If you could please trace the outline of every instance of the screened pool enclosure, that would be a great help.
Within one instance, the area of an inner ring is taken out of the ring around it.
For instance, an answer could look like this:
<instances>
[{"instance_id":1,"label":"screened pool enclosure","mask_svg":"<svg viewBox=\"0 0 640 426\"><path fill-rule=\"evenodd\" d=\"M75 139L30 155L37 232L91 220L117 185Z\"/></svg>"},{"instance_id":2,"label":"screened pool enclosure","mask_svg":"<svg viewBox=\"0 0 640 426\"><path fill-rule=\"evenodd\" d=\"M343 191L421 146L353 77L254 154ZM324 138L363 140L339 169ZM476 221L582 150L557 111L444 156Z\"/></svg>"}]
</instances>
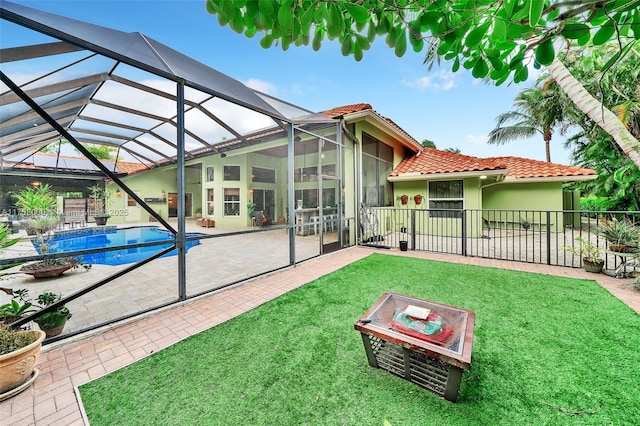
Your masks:
<instances>
[{"instance_id":1,"label":"screened pool enclosure","mask_svg":"<svg viewBox=\"0 0 640 426\"><path fill-rule=\"evenodd\" d=\"M30 322L35 316L65 304L74 315L65 330L64 337L206 293L355 243L358 168L357 141L340 117L317 114L251 88L140 33L125 33L1 0L0 101L0 220L22 233L44 216L52 223L43 235L78 233L98 227L98 213L109 217L100 238L108 239L112 229L153 226L169 231L170 239L152 242L130 237L115 247L90 246L69 251L37 251L26 233L20 243L0 253L0 266L5 268L15 264L73 256L82 264L86 255L104 252L159 247L141 262L112 266L99 264L70 270L56 278L44 281L16 273L0 285L14 290L28 287L32 298L45 290L62 294L62 301L13 324L17 326ZM54 201L46 210L26 209L18 200L20 193L47 189ZM20 265L4 270L18 273Z\"/></svg>"}]
</instances>

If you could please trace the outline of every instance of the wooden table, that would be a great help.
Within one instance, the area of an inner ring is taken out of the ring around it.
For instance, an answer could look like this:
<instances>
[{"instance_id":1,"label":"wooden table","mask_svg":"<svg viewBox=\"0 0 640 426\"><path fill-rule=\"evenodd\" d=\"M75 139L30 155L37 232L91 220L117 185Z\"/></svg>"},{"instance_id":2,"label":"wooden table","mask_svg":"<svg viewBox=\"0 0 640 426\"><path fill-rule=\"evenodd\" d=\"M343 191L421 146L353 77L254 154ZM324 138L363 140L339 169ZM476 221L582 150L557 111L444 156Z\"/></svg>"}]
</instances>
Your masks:
<instances>
[{"instance_id":1,"label":"wooden table","mask_svg":"<svg viewBox=\"0 0 640 426\"><path fill-rule=\"evenodd\" d=\"M360 331L369 364L373 367L384 369L438 395L452 402L456 402L463 371L471 369L471 357L475 319L475 312L460 308L395 293L385 293L354 325L355 330ZM426 308L441 318L445 327L453 333L441 343L430 343L395 330L391 327L394 314L405 309L409 305Z\"/></svg>"}]
</instances>

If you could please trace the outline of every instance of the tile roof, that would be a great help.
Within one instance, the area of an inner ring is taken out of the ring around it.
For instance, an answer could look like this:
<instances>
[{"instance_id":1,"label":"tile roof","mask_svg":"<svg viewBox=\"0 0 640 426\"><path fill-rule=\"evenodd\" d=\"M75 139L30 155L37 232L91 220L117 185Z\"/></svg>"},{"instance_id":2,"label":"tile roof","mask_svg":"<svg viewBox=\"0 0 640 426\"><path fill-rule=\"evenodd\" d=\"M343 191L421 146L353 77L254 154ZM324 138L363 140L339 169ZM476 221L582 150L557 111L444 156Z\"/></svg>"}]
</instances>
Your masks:
<instances>
[{"instance_id":1,"label":"tile roof","mask_svg":"<svg viewBox=\"0 0 640 426\"><path fill-rule=\"evenodd\" d=\"M598 176L595 170L566 165L559 164L536 160L510 156L505 157L495 157L487 158L506 164L508 171L507 177L512 178L533 178L556 177L593 176Z\"/></svg>"},{"instance_id":2,"label":"tile roof","mask_svg":"<svg viewBox=\"0 0 640 426\"><path fill-rule=\"evenodd\" d=\"M20 169L45 170L78 171L83 171L88 173L95 172L99 172L98 168L85 157L53 153L38 152L34 153L28 153L19 157L8 159L4 159L3 166L8 168L13 167ZM132 162L119 160L115 163L116 169L116 173L123 174L130 174L145 170L150 168L139 162ZM100 160L108 169L113 171L114 167L114 160Z\"/></svg>"},{"instance_id":3,"label":"tile roof","mask_svg":"<svg viewBox=\"0 0 640 426\"><path fill-rule=\"evenodd\" d=\"M425 175L447 173L455 173L479 171L496 171L508 169L506 164L492 159L484 159L440 150L432 148L425 148L418 154L404 159L392 172L389 176L398 176L402 174L418 174Z\"/></svg>"},{"instance_id":4,"label":"tile roof","mask_svg":"<svg viewBox=\"0 0 640 426\"><path fill-rule=\"evenodd\" d=\"M519 179L588 176L594 176L598 175L594 170L552 163L512 156L483 158L469 156L431 148L425 148L418 154L404 159L391 173L390 177L399 176L403 174L414 175L428 175L452 173L506 171L506 178Z\"/></svg>"}]
</instances>

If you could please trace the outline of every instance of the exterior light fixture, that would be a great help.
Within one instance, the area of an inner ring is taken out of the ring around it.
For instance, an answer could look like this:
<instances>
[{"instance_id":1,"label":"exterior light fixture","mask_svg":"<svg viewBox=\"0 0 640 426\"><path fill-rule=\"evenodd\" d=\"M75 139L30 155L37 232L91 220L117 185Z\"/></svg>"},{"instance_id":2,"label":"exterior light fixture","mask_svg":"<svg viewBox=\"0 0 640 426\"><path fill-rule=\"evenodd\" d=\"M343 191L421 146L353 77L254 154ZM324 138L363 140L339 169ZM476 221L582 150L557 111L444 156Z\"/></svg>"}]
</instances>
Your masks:
<instances>
[{"instance_id":1,"label":"exterior light fixture","mask_svg":"<svg viewBox=\"0 0 640 426\"><path fill-rule=\"evenodd\" d=\"M121 194L121 190L118 188L117 190L116 188L115 195L118 197L120 197L122 193Z\"/></svg>"},{"instance_id":2,"label":"exterior light fixture","mask_svg":"<svg viewBox=\"0 0 640 426\"><path fill-rule=\"evenodd\" d=\"M479 178L482 180L487 179L487 176L485 175L481 175Z\"/></svg>"},{"instance_id":3,"label":"exterior light fixture","mask_svg":"<svg viewBox=\"0 0 640 426\"><path fill-rule=\"evenodd\" d=\"M164 188L161 192L161 197L163 197L163 199L166 195Z\"/></svg>"}]
</instances>

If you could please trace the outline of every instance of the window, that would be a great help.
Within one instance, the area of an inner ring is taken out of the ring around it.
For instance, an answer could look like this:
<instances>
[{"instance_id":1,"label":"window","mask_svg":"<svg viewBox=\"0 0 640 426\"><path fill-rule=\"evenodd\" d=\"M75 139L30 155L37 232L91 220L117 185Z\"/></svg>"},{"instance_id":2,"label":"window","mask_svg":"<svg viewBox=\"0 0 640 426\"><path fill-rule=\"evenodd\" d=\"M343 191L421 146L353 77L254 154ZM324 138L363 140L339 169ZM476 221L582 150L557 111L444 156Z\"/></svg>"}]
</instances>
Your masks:
<instances>
[{"instance_id":1,"label":"window","mask_svg":"<svg viewBox=\"0 0 640 426\"><path fill-rule=\"evenodd\" d=\"M454 180L452 181L437 181L429 182L429 209L437 209L434 211L430 212L431 217L452 218L461 218L461 211L463 208L463 180Z\"/></svg>"},{"instance_id":2,"label":"window","mask_svg":"<svg viewBox=\"0 0 640 426\"><path fill-rule=\"evenodd\" d=\"M276 175L275 170L257 167L252 167L252 182L269 183L276 183Z\"/></svg>"},{"instance_id":3,"label":"window","mask_svg":"<svg viewBox=\"0 0 640 426\"><path fill-rule=\"evenodd\" d=\"M364 192L363 197L364 204L368 206L391 206L394 202L391 184L387 179L393 168L393 149L389 146L381 142L366 134L363 134L362 143L362 180Z\"/></svg>"},{"instance_id":4,"label":"window","mask_svg":"<svg viewBox=\"0 0 640 426\"><path fill-rule=\"evenodd\" d=\"M207 215L209 216L213 216L214 214L214 189L207 189Z\"/></svg>"},{"instance_id":5,"label":"window","mask_svg":"<svg viewBox=\"0 0 640 426\"><path fill-rule=\"evenodd\" d=\"M224 216L240 216L240 188L224 188Z\"/></svg>"},{"instance_id":6,"label":"window","mask_svg":"<svg viewBox=\"0 0 640 426\"><path fill-rule=\"evenodd\" d=\"M206 167L206 180L207 182L211 182L214 181L214 168L213 166L210 166Z\"/></svg>"},{"instance_id":7,"label":"window","mask_svg":"<svg viewBox=\"0 0 640 426\"><path fill-rule=\"evenodd\" d=\"M229 166L225 165L224 168L224 181L240 181L240 166Z\"/></svg>"}]
</instances>

